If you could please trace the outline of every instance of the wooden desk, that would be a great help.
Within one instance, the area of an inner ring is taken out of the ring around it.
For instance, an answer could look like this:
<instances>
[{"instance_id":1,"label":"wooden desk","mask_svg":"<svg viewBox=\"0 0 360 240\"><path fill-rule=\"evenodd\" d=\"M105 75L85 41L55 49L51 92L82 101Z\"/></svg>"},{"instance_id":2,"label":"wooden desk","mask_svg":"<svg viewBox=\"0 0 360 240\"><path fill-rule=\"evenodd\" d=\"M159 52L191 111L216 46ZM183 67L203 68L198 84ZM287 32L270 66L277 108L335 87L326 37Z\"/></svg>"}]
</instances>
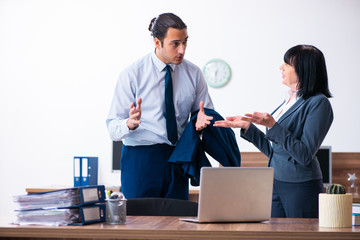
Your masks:
<instances>
[{"instance_id":1,"label":"wooden desk","mask_svg":"<svg viewBox=\"0 0 360 240\"><path fill-rule=\"evenodd\" d=\"M259 223L234 223L200 224L181 221L176 217L127 216L127 225L108 225L104 223L81 226L61 226L57 227L41 226L22 226L14 225L1 221L0 224L0 239L18 238L55 239L181 239L185 240L196 239L297 239L325 239L329 240L334 239L360 239L360 227L344 228L319 228L318 223L318 219L290 219L274 218L267 222Z\"/></svg>"}]
</instances>

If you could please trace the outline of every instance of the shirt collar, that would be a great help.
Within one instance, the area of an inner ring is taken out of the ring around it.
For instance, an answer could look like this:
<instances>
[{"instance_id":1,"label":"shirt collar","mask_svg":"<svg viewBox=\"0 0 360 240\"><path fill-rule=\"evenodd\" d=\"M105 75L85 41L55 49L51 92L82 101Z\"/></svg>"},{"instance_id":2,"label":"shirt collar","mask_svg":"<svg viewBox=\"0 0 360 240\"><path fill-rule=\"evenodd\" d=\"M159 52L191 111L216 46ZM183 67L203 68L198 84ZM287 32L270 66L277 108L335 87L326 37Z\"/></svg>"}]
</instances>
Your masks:
<instances>
[{"instance_id":1,"label":"shirt collar","mask_svg":"<svg viewBox=\"0 0 360 240\"><path fill-rule=\"evenodd\" d=\"M286 92L285 103L290 99L290 98L294 92L292 89L290 89ZM299 90L295 91L296 93L295 100L296 102L299 98L297 94L298 91Z\"/></svg>"},{"instance_id":2,"label":"shirt collar","mask_svg":"<svg viewBox=\"0 0 360 240\"><path fill-rule=\"evenodd\" d=\"M166 66L167 65L156 56L155 51L153 51L151 55L154 65L155 65L159 72L162 72ZM168 64L171 67L172 71L174 71L175 70L175 66L177 65L173 64Z\"/></svg>"}]
</instances>

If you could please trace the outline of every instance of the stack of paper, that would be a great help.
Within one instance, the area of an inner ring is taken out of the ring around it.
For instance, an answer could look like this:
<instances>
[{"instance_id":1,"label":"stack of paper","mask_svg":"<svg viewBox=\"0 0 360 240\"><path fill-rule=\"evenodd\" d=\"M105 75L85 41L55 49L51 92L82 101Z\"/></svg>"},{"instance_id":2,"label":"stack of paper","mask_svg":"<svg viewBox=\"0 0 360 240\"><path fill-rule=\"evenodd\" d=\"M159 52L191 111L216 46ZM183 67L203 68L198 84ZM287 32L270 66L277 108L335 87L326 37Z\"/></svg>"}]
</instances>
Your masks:
<instances>
[{"instance_id":1,"label":"stack of paper","mask_svg":"<svg viewBox=\"0 0 360 240\"><path fill-rule=\"evenodd\" d=\"M360 226L360 203L353 203L352 206L352 225L355 226Z\"/></svg>"},{"instance_id":2,"label":"stack of paper","mask_svg":"<svg viewBox=\"0 0 360 240\"><path fill-rule=\"evenodd\" d=\"M17 204L16 215L17 219L15 223L25 225L30 224L53 225L79 225L105 221L106 212L105 201L105 187L102 185L97 185L95 186L90 186L78 187L34 194L15 196L13 201Z\"/></svg>"}]
</instances>

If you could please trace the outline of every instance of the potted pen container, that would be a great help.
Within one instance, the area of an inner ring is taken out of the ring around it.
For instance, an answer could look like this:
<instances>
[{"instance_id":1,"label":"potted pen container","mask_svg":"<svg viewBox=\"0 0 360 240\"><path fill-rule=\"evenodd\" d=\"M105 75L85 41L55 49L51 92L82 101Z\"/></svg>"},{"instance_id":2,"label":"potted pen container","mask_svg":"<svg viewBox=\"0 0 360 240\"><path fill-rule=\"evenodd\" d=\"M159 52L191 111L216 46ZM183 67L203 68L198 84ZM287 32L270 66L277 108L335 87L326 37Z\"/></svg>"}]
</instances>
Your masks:
<instances>
[{"instance_id":1,"label":"potted pen container","mask_svg":"<svg viewBox=\"0 0 360 240\"><path fill-rule=\"evenodd\" d=\"M345 192L344 186L337 184L331 184L327 189L326 193L319 193L319 227L352 227L352 194Z\"/></svg>"}]
</instances>

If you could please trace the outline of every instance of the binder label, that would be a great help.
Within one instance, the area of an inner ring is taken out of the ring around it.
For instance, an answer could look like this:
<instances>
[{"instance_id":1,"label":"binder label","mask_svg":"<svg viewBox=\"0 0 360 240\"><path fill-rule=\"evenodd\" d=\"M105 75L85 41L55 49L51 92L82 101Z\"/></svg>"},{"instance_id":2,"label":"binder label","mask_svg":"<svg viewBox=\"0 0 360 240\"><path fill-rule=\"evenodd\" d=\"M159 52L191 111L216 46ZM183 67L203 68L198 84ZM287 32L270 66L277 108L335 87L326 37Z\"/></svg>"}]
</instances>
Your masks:
<instances>
[{"instance_id":1,"label":"binder label","mask_svg":"<svg viewBox=\"0 0 360 240\"><path fill-rule=\"evenodd\" d=\"M86 202L92 202L99 201L98 190L97 188L84 188L83 190L82 188L83 197L83 201Z\"/></svg>"},{"instance_id":2,"label":"binder label","mask_svg":"<svg viewBox=\"0 0 360 240\"><path fill-rule=\"evenodd\" d=\"M90 208L85 208L81 209L83 210L83 218L84 216L83 222L87 222L91 221L100 220L99 213L100 215L99 210L99 208L97 207L88 207Z\"/></svg>"},{"instance_id":3,"label":"binder label","mask_svg":"<svg viewBox=\"0 0 360 240\"><path fill-rule=\"evenodd\" d=\"M78 158L74 158L74 177L80 177L80 159Z\"/></svg>"}]
</instances>

